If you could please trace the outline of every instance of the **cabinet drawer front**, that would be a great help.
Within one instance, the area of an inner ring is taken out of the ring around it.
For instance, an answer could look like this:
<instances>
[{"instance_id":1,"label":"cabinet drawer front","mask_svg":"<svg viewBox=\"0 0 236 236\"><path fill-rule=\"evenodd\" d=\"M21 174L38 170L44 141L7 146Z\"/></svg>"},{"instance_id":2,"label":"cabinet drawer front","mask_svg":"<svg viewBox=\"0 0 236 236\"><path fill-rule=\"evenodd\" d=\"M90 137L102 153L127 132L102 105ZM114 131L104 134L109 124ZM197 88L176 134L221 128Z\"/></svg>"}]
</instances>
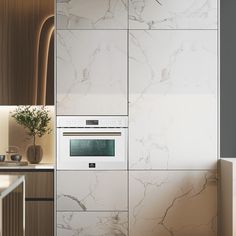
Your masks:
<instances>
[{"instance_id":1,"label":"cabinet drawer front","mask_svg":"<svg viewBox=\"0 0 236 236\"><path fill-rule=\"evenodd\" d=\"M76 231L79 233L75 235L82 235L90 235L95 236L106 235L113 236L117 235L128 236L128 212L58 212L57 215L57 236L74 236Z\"/></svg>"},{"instance_id":2,"label":"cabinet drawer front","mask_svg":"<svg viewBox=\"0 0 236 236\"><path fill-rule=\"evenodd\" d=\"M54 202L52 201L27 201L26 204L26 236L53 236L54 226Z\"/></svg>"},{"instance_id":3,"label":"cabinet drawer front","mask_svg":"<svg viewBox=\"0 0 236 236\"><path fill-rule=\"evenodd\" d=\"M54 176L53 178L54 173L52 172L28 172L24 173L26 177L26 198L53 198L54 196Z\"/></svg>"},{"instance_id":4,"label":"cabinet drawer front","mask_svg":"<svg viewBox=\"0 0 236 236\"><path fill-rule=\"evenodd\" d=\"M57 171L57 210L60 211L127 211L127 171Z\"/></svg>"},{"instance_id":5,"label":"cabinet drawer front","mask_svg":"<svg viewBox=\"0 0 236 236\"><path fill-rule=\"evenodd\" d=\"M33 198L32 199L36 198L37 199L42 198L46 198L53 199L54 197L54 172L52 171L25 171L27 172L21 171L14 171L8 172L4 171L3 174L12 175L24 175L25 177L25 195L26 199Z\"/></svg>"}]
</instances>

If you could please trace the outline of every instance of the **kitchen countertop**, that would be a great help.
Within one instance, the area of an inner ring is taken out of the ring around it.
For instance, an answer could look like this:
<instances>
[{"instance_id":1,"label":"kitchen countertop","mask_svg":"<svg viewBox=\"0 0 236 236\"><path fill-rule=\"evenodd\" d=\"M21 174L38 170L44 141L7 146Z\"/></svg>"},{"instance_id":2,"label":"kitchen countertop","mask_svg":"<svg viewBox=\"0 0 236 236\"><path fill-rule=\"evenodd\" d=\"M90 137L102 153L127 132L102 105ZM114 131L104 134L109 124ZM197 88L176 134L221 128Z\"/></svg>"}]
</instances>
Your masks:
<instances>
[{"instance_id":1,"label":"kitchen countertop","mask_svg":"<svg viewBox=\"0 0 236 236\"><path fill-rule=\"evenodd\" d=\"M6 170L11 169L22 170L26 169L27 170L43 170L52 169L52 171L55 167L55 164L53 163L42 163L38 164L30 164L26 166L0 166L0 173L2 169L3 170Z\"/></svg>"},{"instance_id":2,"label":"kitchen countertop","mask_svg":"<svg viewBox=\"0 0 236 236\"><path fill-rule=\"evenodd\" d=\"M236 163L236 158L221 158L220 160L228 161L229 162Z\"/></svg>"},{"instance_id":3,"label":"kitchen countertop","mask_svg":"<svg viewBox=\"0 0 236 236\"><path fill-rule=\"evenodd\" d=\"M6 196L21 184L25 181L25 177L21 175L0 175L0 199L4 198Z\"/></svg>"}]
</instances>

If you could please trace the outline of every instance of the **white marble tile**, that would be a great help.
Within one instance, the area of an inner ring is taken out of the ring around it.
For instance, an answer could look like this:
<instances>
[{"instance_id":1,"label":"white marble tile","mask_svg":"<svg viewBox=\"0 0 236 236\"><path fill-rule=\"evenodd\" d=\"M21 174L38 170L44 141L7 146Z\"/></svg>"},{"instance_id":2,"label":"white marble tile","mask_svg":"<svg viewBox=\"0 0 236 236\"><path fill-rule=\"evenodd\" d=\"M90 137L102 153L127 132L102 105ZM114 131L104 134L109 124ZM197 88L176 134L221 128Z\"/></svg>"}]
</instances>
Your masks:
<instances>
[{"instance_id":1,"label":"white marble tile","mask_svg":"<svg viewBox=\"0 0 236 236\"><path fill-rule=\"evenodd\" d=\"M217 180L215 174L212 172L184 171L186 172L166 171L131 171L130 174L130 232L130 236L160 236L190 236L217 236Z\"/></svg>"},{"instance_id":2,"label":"white marble tile","mask_svg":"<svg viewBox=\"0 0 236 236\"><path fill-rule=\"evenodd\" d=\"M217 36L215 31L184 31L180 30L176 31L167 30L163 31L154 31L132 30L130 33L130 75L129 90L130 88L129 102L130 114L129 118L130 136L129 134L130 146L129 165L131 169L207 169L216 168L217 154L217 47L216 40Z\"/></svg>"},{"instance_id":3,"label":"white marble tile","mask_svg":"<svg viewBox=\"0 0 236 236\"><path fill-rule=\"evenodd\" d=\"M60 115L127 115L127 35L126 31L115 31L111 30L107 31L103 30L95 31L88 30L72 31L59 30L57 36L57 113Z\"/></svg>"},{"instance_id":4,"label":"white marble tile","mask_svg":"<svg viewBox=\"0 0 236 236\"><path fill-rule=\"evenodd\" d=\"M84 213L72 212L61 212L57 214L57 236L124 236L128 235L127 230L128 232L128 216L127 212L88 212Z\"/></svg>"},{"instance_id":5,"label":"white marble tile","mask_svg":"<svg viewBox=\"0 0 236 236\"><path fill-rule=\"evenodd\" d=\"M128 19L127 5L128 5L127 0L57 0L57 28L60 29L127 29Z\"/></svg>"},{"instance_id":6,"label":"white marble tile","mask_svg":"<svg viewBox=\"0 0 236 236\"><path fill-rule=\"evenodd\" d=\"M127 171L57 171L57 210L76 211L127 211Z\"/></svg>"},{"instance_id":7,"label":"white marble tile","mask_svg":"<svg viewBox=\"0 0 236 236\"><path fill-rule=\"evenodd\" d=\"M129 27L132 29L217 29L217 0L129 0Z\"/></svg>"}]
</instances>

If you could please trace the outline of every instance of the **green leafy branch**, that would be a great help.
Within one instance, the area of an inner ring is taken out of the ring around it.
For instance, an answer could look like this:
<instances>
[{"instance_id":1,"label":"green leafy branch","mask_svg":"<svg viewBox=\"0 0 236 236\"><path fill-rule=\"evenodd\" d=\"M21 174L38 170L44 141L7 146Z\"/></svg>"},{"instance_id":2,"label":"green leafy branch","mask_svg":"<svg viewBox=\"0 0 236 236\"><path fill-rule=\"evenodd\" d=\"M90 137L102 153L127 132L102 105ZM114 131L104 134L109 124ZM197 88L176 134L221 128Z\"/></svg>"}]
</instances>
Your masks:
<instances>
[{"instance_id":1,"label":"green leafy branch","mask_svg":"<svg viewBox=\"0 0 236 236\"><path fill-rule=\"evenodd\" d=\"M49 124L51 120L51 118L49 115L49 111L44 107L24 106L20 106L16 108L16 109L12 114L12 116L16 121L18 124L23 126L27 131L28 135L33 137L33 144L35 147L35 142L36 136L41 137L46 134L50 134L52 131L52 129L48 127Z\"/></svg>"}]
</instances>

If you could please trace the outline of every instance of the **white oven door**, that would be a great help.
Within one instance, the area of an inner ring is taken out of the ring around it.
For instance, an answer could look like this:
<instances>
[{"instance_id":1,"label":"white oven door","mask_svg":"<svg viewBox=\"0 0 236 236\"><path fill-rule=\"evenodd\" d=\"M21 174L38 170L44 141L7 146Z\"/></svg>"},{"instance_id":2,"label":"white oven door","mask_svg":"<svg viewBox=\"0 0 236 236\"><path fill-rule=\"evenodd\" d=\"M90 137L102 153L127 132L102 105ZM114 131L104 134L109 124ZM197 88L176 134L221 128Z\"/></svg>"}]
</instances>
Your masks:
<instances>
[{"instance_id":1,"label":"white oven door","mask_svg":"<svg viewBox=\"0 0 236 236\"><path fill-rule=\"evenodd\" d=\"M97 169L101 170L112 169L127 169L127 128L57 128L57 165L58 169L70 169L74 170L87 169Z\"/></svg>"}]
</instances>

